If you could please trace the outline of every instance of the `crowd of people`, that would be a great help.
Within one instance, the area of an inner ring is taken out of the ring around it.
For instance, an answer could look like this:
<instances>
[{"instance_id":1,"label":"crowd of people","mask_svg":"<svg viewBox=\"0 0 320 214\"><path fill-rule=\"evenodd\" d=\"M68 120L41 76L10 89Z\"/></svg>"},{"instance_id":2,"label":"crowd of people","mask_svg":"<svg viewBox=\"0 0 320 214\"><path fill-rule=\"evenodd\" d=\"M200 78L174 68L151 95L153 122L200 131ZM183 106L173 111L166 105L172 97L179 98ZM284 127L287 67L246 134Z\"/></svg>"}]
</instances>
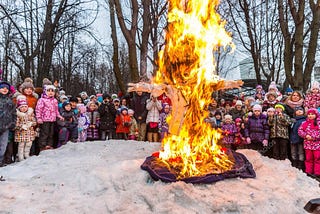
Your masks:
<instances>
[{"instance_id":1,"label":"crowd of people","mask_svg":"<svg viewBox=\"0 0 320 214\"><path fill-rule=\"evenodd\" d=\"M140 90L129 95L119 96L115 94L102 93L89 96L85 91L76 96L69 96L55 81L54 85L48 78L43 80L42 91L36 91L31 78L26 78L15 92L9 82L0 81L0 165L4 166L16 161L21 161L44 150L57 148L69 142L77 143L87 141L116 139L161 142L164 137L169 134L169 128L166 118L171 114L171 99L164 93L157 98ZM273 81L265 92L261 85L256 85L255 96L234 96L234 100L227 100L213 96L212 101L208 107L208 115L205 119L208 125L221 131L222 135L221 145L233 150L240 149L253 149L268 157L280 160L289 158L294 166L304 171L310 176L320 176L320 119L319 115L320 103L320 87L318 82L314 82L306 94L288 88L283 95Z\"/></svg>"}]
</instances>

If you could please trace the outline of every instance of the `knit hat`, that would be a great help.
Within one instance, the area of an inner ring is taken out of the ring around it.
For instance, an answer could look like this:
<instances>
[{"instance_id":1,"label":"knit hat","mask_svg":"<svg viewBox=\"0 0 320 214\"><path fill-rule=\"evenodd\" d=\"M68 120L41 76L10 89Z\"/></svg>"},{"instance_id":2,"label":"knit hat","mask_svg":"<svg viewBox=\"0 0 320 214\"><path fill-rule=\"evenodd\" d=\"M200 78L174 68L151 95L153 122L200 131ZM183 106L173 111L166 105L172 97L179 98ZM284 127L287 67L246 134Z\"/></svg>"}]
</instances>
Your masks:
<instances>
[{"instance_id":1,"label":"knit hat","mask_svg":"<svg viewBox=\"0 0 320 214\"><path fill-rule=\"evenodd\" d=\"M129 115L133 115L134 114L134 110L132 109L128 109L128 113Z\"/></svg>"},{"instance_id":2,"label":"knit hat","mask_svg":"<svg viewBox=\"0 0 320 214\"><path fill-rule=\"evenodd\" d=\"M0 84L0 89L5 88L7 88L9 91L11 86L8 82L2 81L1 81Z\"/></svg>"},{"instance_id":3,"label":"knit hat","mask_svg":"<svg viewBox=\"0 0 320 214\"><path fill-rule=\"evenodd\" d=\"M78 105L77 103L77 108L79 109L80 113L85 113L86 111L86 107L83 103L79 103Z\"/></svg>"},{"instance_id":4,"label":"knit hat","mask_svg":"<svg viewBox=\"0 0 320 214\"><path fill-rule=\"evenodd\" d=\"M275 112L275 109L272 107L271 107L267 109L267 112Z\"/></svg>"},{"instance_id":5,"label":"knit hat","mask_svg":"<svg viewBox=\"0 0 320 214\"><path fill-rule=\"evenodd\" d=\"M83 96L87 97L88 96L86 92L84 91L83 90L80 94L81 98Z\"/></svg>"},{"instance_id":6,"label":"knit hat","mask_svg":"<svg viewBox=\"0 0 320 214\"><path fill-rule=\"evenodd\" d=\"M123 106L123 108L122 106L120 112L122 113L124 111L128 111L128 108Z\"/></svg>"},{"instance_id":7,"label":"knit hat","mask_svg":"<svg viewBox=\"0 0 320 214\"><path fill-rule=\"evenodd\" d=\"M68 100L68 97L65 95L63 95L59 97L60 102L65 102L65 100Z\"/></svg>"},{"instance_id":8,"label":"knit hat","mask_svg":"<svg viewBox=\"0 0 320 214\"><path fill-rule=\"evenodd\" d=\"M238 105L242 106L242 101L241 100L237 100L235 104L237 106Z\"/></svg>"},{"instance_id":9,"label":"knit hat","mask_svg":"<svg viewBox=\"0 0 320 214\"><path fill-rule=\"evenodd\" d=\"M281 108L283 112L284 110L285 112L285 108L284 104L280 103L277 103L274 108L276 109L277 108Z\"/></svg>"},{"instance_id":10,"label":"knit hat","mask_svg":"<svg viewBox=\"0 0 320 214\"><path fill-rule=\"evenodd\" d=\"M314 114L318 116L318 110L315 108L310 108L309 110L308 108L307 114Z\"/></svg>"},{"instance_id":11,"label":"knit hat","mask_svg":"<svg viewBox=\"0 0 320 214\"><path fill-rule=\"evenodd\" d=\"M71 105L69 101L65 101L66 102L63 102L62 106L64 109L67 105Z\"/></svg>"},{"instance_id":12,"label":"knit hat","mask_svg":"<svg viewBox=\"0 0 320 214\"><path fill-rule=\"evenodd\" d=\"M59 93L60 96L65 95L67 93L63 90L60 90Z\"/></svg>"},{"instance_id":13,"label":"knit hat","mask_svg":"<svg viewBox=\"0 0 320 214\"><path fill-rule=\"evenodd\" d=\"M262 109L261 105L257 104L255 104L252 109L254 111L256 111L257 110L261 112L262 110Z\"/></svg>"},{"instance_id":14,"label":"knit hat","mask_svg":"<svg viewBox=\"0 0 320 214\"><path fill-rule=\"evenodd\" d=\"M273 97L277 98L277 93L275 92L269 92L265 95L268 99L270 95L271 96L275 96Z\"/></svg>"},{"instance_id":15,"label":"knit hat","mask_svg":"<svg viewBox=\"0 0 320 214\"><path fill-rule=\"evenodd\" d=\"M42 82L43 87L45 85L52 85L52 83L48 78L44 78Z\"/></svg>"},{"instance_id":16,"label":"knit hat","mask_svg":"<svg viewBox=\"0 0 320 214\"><path fill-rule=\"evenodd\" d=\"M17 107L18 109L24 106L28 107L28 104L26 100L24 99L19 99L21 100L17 100Z\"/></svg>"},{"instance_id":17,"label":"knit hat","mask_svg":"<svg viewBox=\"0 0 320 214\"><path fill-rule=\"evenodd\" d=\"M275 82L273 80L270 84L268 90L269 88L269 92L271 88L272 89L278 90Z\"/></svg>"},{"instance_id":18,"label":"knit hat","mask_svg":"<svg viewBox=\"0 0 320 214\"><path fill-rule=\"evenodd\" d=\"M293 92L293 89L289 87L285 89L287 90L284 92L289 93Z\"/></svg>"},{"instance_id":19,"label":"knit hat","mask_svg":"<svg viewBox=\"0 0 320 214\"><path fill-rule=\"evenodd\" d=\"M313 89L318 89L319 90L320 89L319 84L320 83L316 81L314 82L313 83L311 87L311 91Z\"/></svg>"},{"instance_id":20,"label":"knit hat","mask_svg":"<svg viewBox=\"0 0 320 214\"><path fill-rule=\"evenodd\" d=\"M115 98L114 100L113 98L113 102L120 102L120 99L119 98Z\"/></svg>"},{"instance_id":21,"label":"knit hat","mask_svg":"<svg viewBox=\"0 0 320 214\"><path fill-rule=\"evenodd\" d=\"M24 89L31 88L33 91L34 89L33 80L32 79L28 77L29 78L25 78L24 82L22 83L20 87L22 92L23 92Z\"/></svg>"},{"instance_id":22,"label":"knit hat","mask_svg":"<svg viewBox=\"0 0 320 214\"><path fill-rule=\"evenodd\" d=\"M116 94L112 94L111 97L113 100L119 97L118 96L117 94Z\"/></svg>"},{"instance_id":23,"label":"knit hat","mask_svg":"<svg viewBox=\"0 0 320 214\"><path fill-rule=\"evenodd\" d=\"M242 119L240 118L236 118L235 121L236 123L241 122L242 122Z\"/></svg>"},{"instance_id":24,"label":"knit hat","mask_svg":"<svg viewBox=\"0 0 320 214\"><path fill-rule=\"evenodd\" d=\"M300 110L304 112L304 108L301 106L296 107L294 108L294 112L299 111Z\"/></svg>"},{"instance_id":25,"label":"knit hat","mask_svg":"<svg viewBox=\"0 0 320 214\"><path fill-rule=\"evenodd\" d=\"M257 84L256 89L262 89L264 88L260 85L258 85Z\"/></svg>"}]
</instances>

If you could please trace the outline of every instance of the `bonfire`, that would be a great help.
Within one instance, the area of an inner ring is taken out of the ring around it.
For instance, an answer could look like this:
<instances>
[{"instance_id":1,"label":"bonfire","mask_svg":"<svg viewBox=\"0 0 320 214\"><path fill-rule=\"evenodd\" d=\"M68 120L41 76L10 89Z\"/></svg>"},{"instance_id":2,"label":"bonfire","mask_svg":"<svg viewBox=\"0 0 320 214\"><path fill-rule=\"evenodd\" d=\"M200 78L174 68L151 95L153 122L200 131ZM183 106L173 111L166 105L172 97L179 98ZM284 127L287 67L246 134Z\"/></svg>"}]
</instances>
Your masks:
<instances>
[{"instance_id":1,"label":"bonfire","mask_svg":"<svg viewBox=\"0 0 320 214\"><path fill-rule=\"evenodd\" d=\"M218 77L215 72L214 51L221 47L233 46L231 37L229 33L225 31L225 23L216 11L219 2L215 0L188 0L184 1L176 0L169 0L168 22L166 30L165 43L165 48L159 52L159 69L151 83L146 83L142 82L134 84L129 84L129 91L143 91L151 93L156 97L163 93L170 97L172 101L172 113L168 120L170 134L162 140L162 149L156 157L155 162L157 166L164 167L179 180L192 177L196 177L211 174L219 174L230 170L234 168L235 162L233 155L219 145L219 140L221 137L221 132L211 127L205 120L209 114L208 110L208 106L212 99L212 94L214 91L239 87L242 85L242 81L226 81Z\"/></svg>"}]
</instances>

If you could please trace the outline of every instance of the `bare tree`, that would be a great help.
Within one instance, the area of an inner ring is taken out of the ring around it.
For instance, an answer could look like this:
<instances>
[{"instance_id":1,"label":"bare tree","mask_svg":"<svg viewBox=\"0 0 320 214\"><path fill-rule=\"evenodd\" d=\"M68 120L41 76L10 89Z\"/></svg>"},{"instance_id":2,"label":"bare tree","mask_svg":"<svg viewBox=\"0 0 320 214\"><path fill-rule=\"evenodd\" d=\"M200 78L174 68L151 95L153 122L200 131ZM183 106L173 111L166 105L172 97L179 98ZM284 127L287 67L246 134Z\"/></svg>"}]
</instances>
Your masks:
<instances>
[{"instance_id":1,"label":"bare tree","mask_svg":"<svg viewBox=\"0 0 320 214\"><path fill-rule=\"evenodd\" d=\"M228 0L225 2L229 5L228 18L229 28L233 29L235 41L240 44L252 59L255 73L258 84L261 84L262 75L266 78L269 83L272 80L279 81L281 69L282 69L282 53L283 47L282 43L283 39L279 33L279 25L277 25L278 16L275 4L268 1L258 1L240 0L236 1Z\"/></svg>"},{"instance_id":2,"label":"bare tree","mask_svg":"<svg viewBox=\"0 0 320 214\"><path fill-rule=\"evenodd\" d=\"M116 11L119 25L127 43L128 47L128 51L130 69L131 77L131 81L135 82L139 80L138 60L137 53L136 40L136 36L138 25L138 20L139 8L138 1L136 0L131 0L130 2L131 6L130 8L131 16L130 23L126 23L126 19L122 10L122 6L119 0L114 0L115 6ZM127 26L127 24L130 24L130 30Z\"/></svg>"},{"instance_id":3,"label":"bare tree","mask_svg":"<svg viewBox=\"0 0 320 214\"><path fill-rule=\"evenodd\" d=\"M284 53L284 66L287 80L291 86L295 89L306 91L311 81L311 75L315 62L315 58L318 42L320 23L320 0L315 1L311 1L297 0L299 1L288 0L284 2L283 0L278 0L279 19L280 21L281 31L284 38L284 44L285 48Z\"/></svg>"}]
</instances>

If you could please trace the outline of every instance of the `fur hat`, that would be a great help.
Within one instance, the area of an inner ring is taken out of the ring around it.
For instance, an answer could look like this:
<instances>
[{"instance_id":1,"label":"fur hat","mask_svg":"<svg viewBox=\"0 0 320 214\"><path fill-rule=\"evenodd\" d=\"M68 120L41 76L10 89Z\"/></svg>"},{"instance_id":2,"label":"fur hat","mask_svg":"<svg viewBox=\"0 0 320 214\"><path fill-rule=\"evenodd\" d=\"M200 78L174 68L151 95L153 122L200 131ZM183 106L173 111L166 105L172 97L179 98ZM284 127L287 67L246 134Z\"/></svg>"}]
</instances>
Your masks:
<instances>
[{"instance_id":1,"label":"fur hat","mask_svg":"<svg viewBox=\"0 0 320 214\"><path fill-rule=\"evenodd\" d=\"M261 112L262 110L262 108L260 104L255 104L252 109L254 111L258 110L259 111Z\"/></svg>"},{"instance_id":2,"label":"fur hat","mask_svg":"<svg viewBox=\"0 0 320 214\"><path fill-rule=\"evenodd\" d=\"M315 108L310 108L309 110L308 108L307 115L310 114L316 114L314 115L318 116L318 110Z\"/></svg>"},{"instance_id":3,"label":"fur hat","mask_svg":"<svg viewBox=\"0 0 320 214\"><path fill-rule=\"evenodd\" d=\"M232 116L228 114L227 113L224 117L225 121L227 119L232 120Z\"/></svg>"},{"instance_id":4,"label":"fur hat","mask_svg":"<svg viewBox=\"0 0 320 214\"><path fill-rule=\"evenodd\" d=\"M320 89L319 84L319 82L315 81L312 83L311 90L314 89L318 89L319 90Z\"/></svg>"},{"instance_id":5,"label":"fur hat","mask_svg":"<svg viewBox=\"0 0 320 214\"><path fill-rule=\"evenodd\" d=\"M17 100L17 106L18 110L19 108L24 106L28 107L28 104L26 100L24 99L19 99L21 100Z\"/></svg>"}]
</instances>

